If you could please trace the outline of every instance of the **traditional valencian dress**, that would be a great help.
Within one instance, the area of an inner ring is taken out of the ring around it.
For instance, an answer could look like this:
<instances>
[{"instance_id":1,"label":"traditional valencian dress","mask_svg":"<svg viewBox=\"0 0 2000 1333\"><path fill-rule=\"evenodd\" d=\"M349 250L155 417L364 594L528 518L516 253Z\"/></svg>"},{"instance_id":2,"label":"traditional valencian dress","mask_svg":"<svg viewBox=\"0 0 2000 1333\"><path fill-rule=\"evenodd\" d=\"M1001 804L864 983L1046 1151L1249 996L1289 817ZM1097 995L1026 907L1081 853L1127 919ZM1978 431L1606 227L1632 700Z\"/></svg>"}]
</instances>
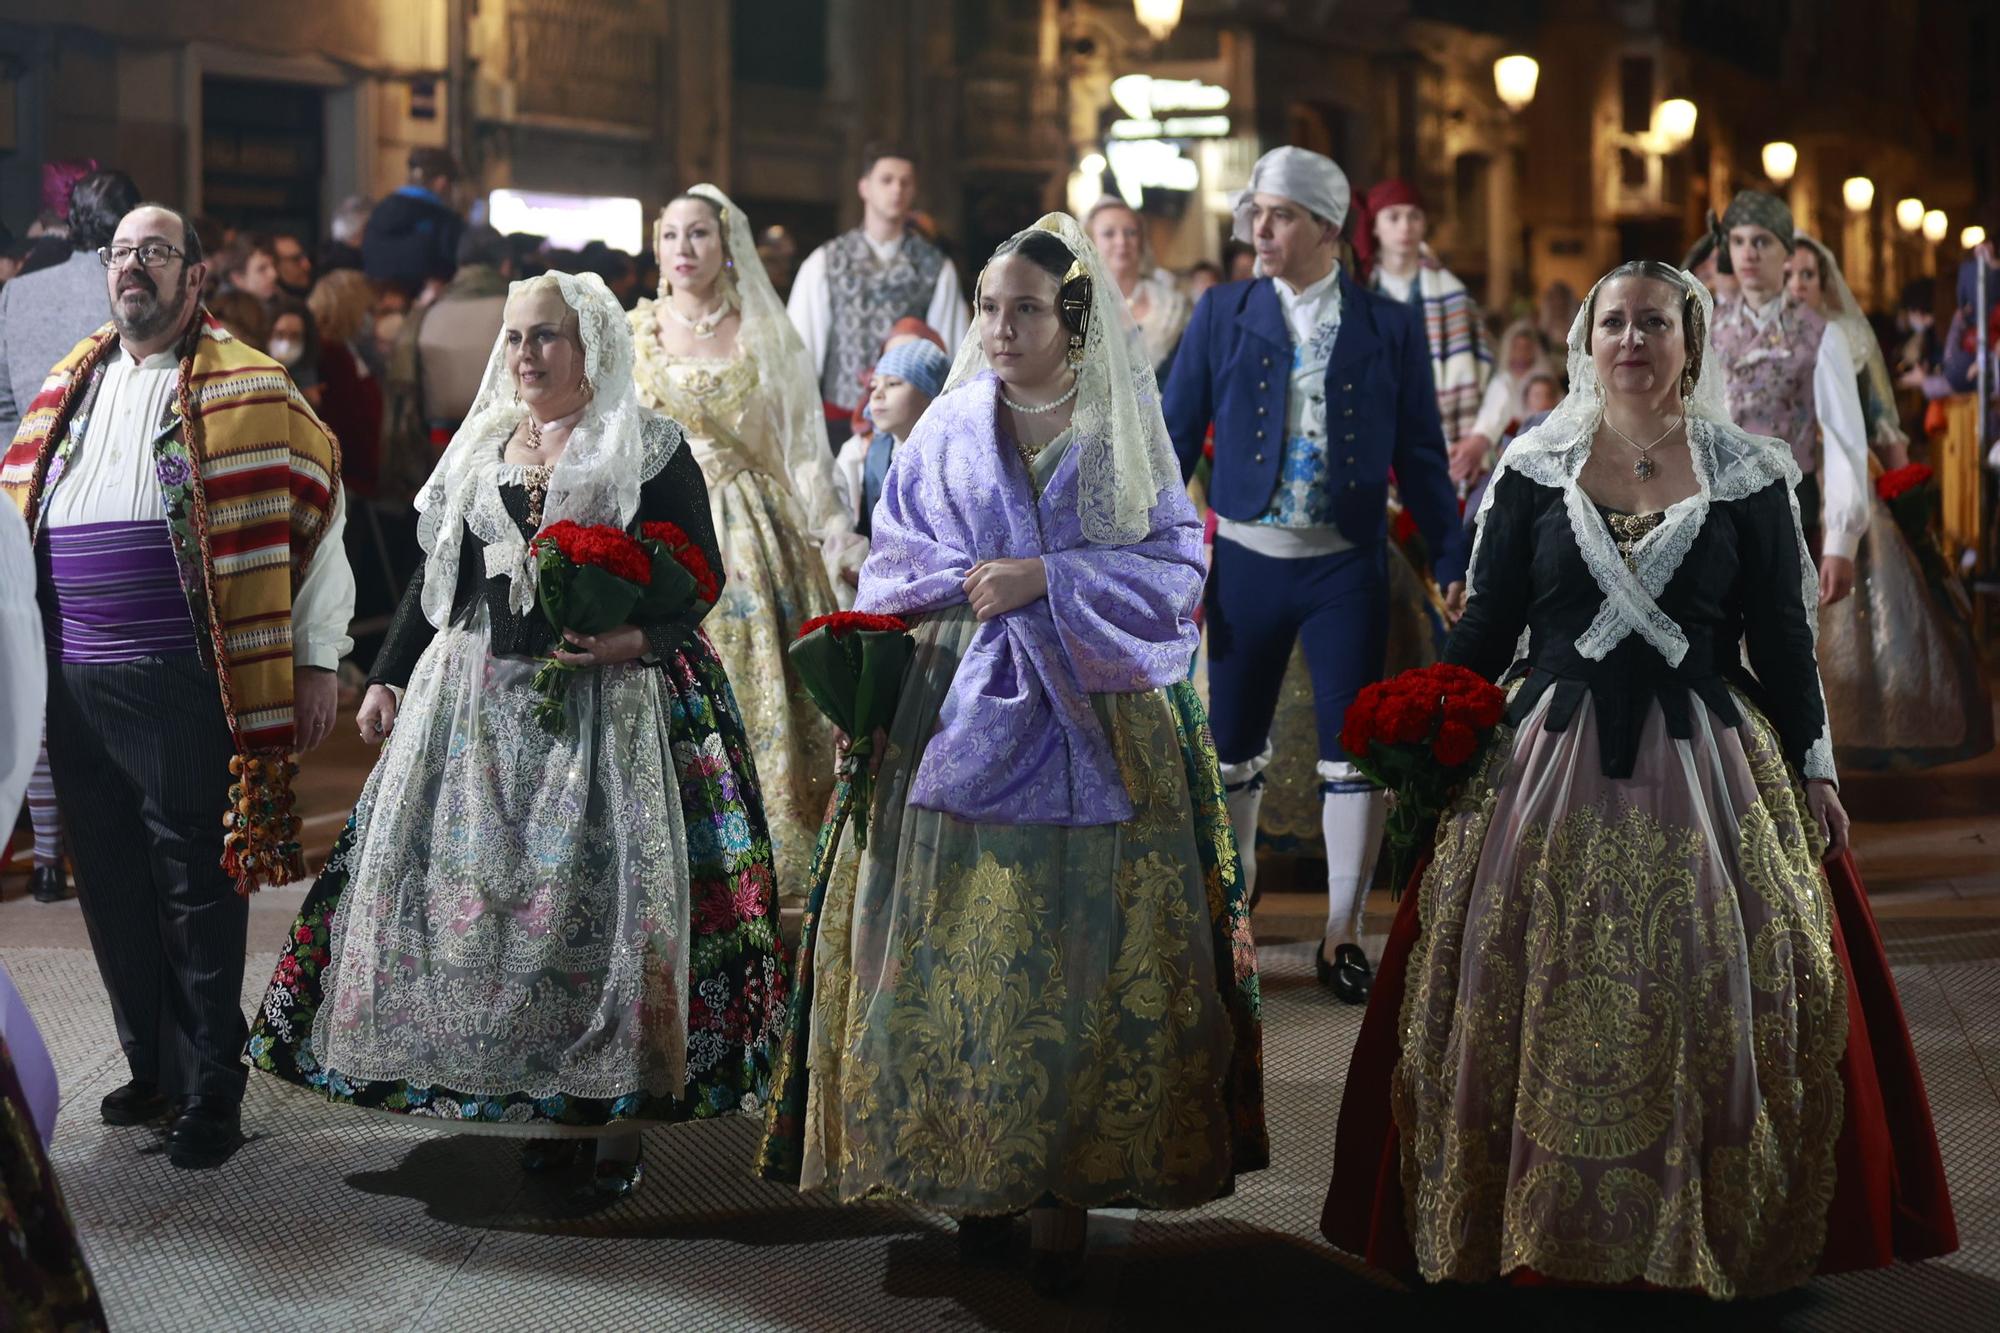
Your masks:
<instances>
[{"instance_id":1,"label":"traditional valencian dress","mask_svg":"<svg viewBox=\"0 0 2000 1333\"><path fill-rule=\"evenodd\" d=\"M852 1200L893 1193L961 1214L999 1215L1041 1205L1191 1207L1229 1191L1235 1174L1265 1164L1257 978L1236 854L1203 710L1185 679L1202 576L1199 527L1169 455L1147 366L1130 367L1105 292L1116 293L1073 221L1056 218L1067 244L1096 268L1091 358L1115 343L1117 369L1087 360L1073 426L1027 461L1001 430L1000 383L971 344L956 379L898 450L879 506L857 607L911 620L917 643L876 785L866 851L823 845L785 1053L783 1096L770 1112L763 1172ZM961 583L978 560L1039 556L1047 572L1047 596L982 624L968 607ZM1116 434L1149 433L1121 475L1144 495L1115 544L1086 537L1114 509L1105 487Z\"/></svg>"},{"instance_id":2,"label":"traditional valencian dress","mask_svg":"<svg viewBox=\"0 0 2000 1333\"><path fill-rule=\"evenodd\" d=\"M1603 408L1579 318L1571 343L1572 400L1506 451L1479 518L1468 605L1444 656L1513 685L1507 719L1437 832L1433 858L1403 899L1350 1067L1323 1230L1338 1246L1430 1281L1516 1279L1697 1289L1719 1299L1772 1293L1824 1272L1944 1254L1957 1246L1955 1226L1922 1083L1883 950L1850 857L1827 863L1801 780L1833 778L1832 754L1813 650L1816 577L1790 492L1799 474L1783 444L1729 426L1713 373L1697 389L1687 433L1700 491L1654 515L1624 515L1598 507L1576 483Z\"/></svg>"},{"instance_id":3,"label":"traditional valencian dress","mask_svg":"<svg viewBox=\"0 0 2000 1333\"><path fill-rule=\"evenodd\" d=\"M395 727L282 952L248 1046L253 1064L341 1104L547 1134L633 1120L673 1121L753 1110L767 1097L787 991L770 853L746 736L721 665L699 628L706 604L642 628L651 651L633 662L582 669L569 690L564 726L552 732L533 717L536 661L558 646L523 577L531 537L558 517L676 523L721 573L700 470L675 424L642 409L631 394L631 343L622 312L596 279L560 277L566 299L580 314L594 398L553 470L501 461L521 410L508 404L498 345L480 398L420 499L428 555L391 627L372 680L403 691Z\"/></svg>"},{"instance_id":4,"label":"traditional valencian dress","mask_svg":"<svg viewBox=\"0 0 2000 1333\"><path fill-rule=\"evenodd\" d=\"M713 202L722 212L733 254L751 256L744 266L731 270L742 315L737 347L726 357L670 357L659 346L660 306L643 300L631 314L640 400L679 423L707 481L711 515L730 574L728 586L704 625L736 689L764 795L782 897L803 904L815 838L833 783L833 730L808 697L785 652L805 621L835 611L840 566L857 567L866 550L839 490L809 361L755 254L747 217L720 192L705 184L689 191Z\"/></svg>"}]
</instances>

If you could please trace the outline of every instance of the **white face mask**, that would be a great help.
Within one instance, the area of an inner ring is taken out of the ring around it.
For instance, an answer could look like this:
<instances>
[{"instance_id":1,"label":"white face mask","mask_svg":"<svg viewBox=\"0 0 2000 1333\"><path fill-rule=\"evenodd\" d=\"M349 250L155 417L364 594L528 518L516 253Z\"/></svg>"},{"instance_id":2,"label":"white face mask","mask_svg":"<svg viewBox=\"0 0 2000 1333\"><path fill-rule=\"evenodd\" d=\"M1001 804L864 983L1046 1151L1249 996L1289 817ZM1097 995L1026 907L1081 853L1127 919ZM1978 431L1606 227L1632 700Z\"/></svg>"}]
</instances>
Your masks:
<instances>
[{"instance_id":1,"label":"white face mask","mask_svg":"<svg viewBox=\"0 0 2000 1333\"><path fill-rule=\"evenodd\" d=\"M403 327L406 316L400 312L392 312L377 317L374 322L373 334L378 342L384 344L393 344L398 338Z\"/></svg>"},{"instance_id":2,"label":"white face mask","mask_svg":"<svg viewBox=\"0 0 2000 1333\"><path fill-rule=\"evenodd\" d=\"M304 349L302 341L290 339L271 340L268 349L269 355L280 363L288 367L295 366L303 354Z\"/></svg>"}]
</instances>

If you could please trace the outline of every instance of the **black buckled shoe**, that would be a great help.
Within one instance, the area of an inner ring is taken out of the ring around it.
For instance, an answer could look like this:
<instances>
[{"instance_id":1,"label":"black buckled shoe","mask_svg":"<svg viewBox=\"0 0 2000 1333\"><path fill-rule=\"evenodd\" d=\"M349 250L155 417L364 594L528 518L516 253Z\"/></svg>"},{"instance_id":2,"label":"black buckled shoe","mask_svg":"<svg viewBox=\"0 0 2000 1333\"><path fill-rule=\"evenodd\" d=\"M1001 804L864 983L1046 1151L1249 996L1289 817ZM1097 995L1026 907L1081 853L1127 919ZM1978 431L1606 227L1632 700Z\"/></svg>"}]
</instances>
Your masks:
<instances>
[{"instance_id":1,"label":"black buckled shoe","mask_svg":"<svg viewBox=\"0 0 2000 1333\"><path fill-rule=\"evenodd\" d=\"M596 1200L609 1203L623 1200L636 1192L645 1177L643 1159L629 1162L600 1160L594 1164L590 1186L590 1196Z\"/></svg>"},{"instance_id":2,"label":"black buckled shoe","mask_svg":"<svg viewBox=\"0 0 2000 1333\"><path fill-rule=\"evenodd\" d=\"M59 863L47 866L39 865L34 867L31 876L31 893L36 902L49 903L64 901L71 896L64 867Z\"/></svg>"},{"instance_id":3,"label":"black buckled shoe","mask_svg":"<svg viewBox=\"0 0 2000 1333\"><path fill-rule=\"evenodd\" d=\"M172 1104L153 1082L133 1079L105 1096L99 1105L102 1123L115 1126L131 1126L149 1123L167 1115Z\"/></svg>"},{"instance_id":4,"label":"black buckled shoe","mask_svg":"<svg viewBox=\"0 0 2000 1333\"><path fill-rule=\"evenodd\" d=\"M1315 968L1319 984L1333 992L1337 998L1350 1005L1366 1005L1372 986L1373 972L1364 952L1357 945L1345 943L1336 946L1332 963L1326 960L1323 943L1315 952Z\"/></svg>"},{"instance_id":5,"label":"black buckled shoe","mask_svg":"<svg viewBox=\"0 0 2000 1333\"><path fill-rule=\"evenodd\" d=\"M211 1097L194 1096L188 1099L174 1123L166 1141L166 1154L171 1164L180 1169L212 1169L221 1165L236 1152L243 1142L240 1126L240 1109L238 1103Z\"/></svg>"},{"instance_id":6,"label":"black buckled shoe","mask_svg":"<svg viewBox=\"0 0 2000 1333\"><path fill-rule=\"evenodd\" d=\"M1033 1289L1044 1299L1061 1299L1074 1293L1081 1284L1085 1270L1086 1252L1082 1246L1075 1249L1032 1249L1030 1255L1029 1277Z\"/></svg>"}]
</instances>

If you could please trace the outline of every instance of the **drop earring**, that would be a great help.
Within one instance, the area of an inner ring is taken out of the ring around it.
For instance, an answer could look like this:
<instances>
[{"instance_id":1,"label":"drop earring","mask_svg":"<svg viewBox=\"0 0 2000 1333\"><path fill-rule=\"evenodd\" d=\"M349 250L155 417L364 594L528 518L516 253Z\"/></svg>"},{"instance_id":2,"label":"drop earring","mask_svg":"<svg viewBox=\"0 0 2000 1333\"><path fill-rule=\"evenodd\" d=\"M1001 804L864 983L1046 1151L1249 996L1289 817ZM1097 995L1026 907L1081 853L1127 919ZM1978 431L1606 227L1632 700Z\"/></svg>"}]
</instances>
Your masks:
<instances>
[{"instance_id":1,"label":"drop earring","mask_svg":"<svg viewBox=\"0 0 2000 1333\"><path fill-rule=\"evenodd\" d=\"M1080 334L1072 334L1069 340L1069 344L1065 360L1072 370L1080 369L1084 360L1084 337Z\"/></svg>"}]
</instances>

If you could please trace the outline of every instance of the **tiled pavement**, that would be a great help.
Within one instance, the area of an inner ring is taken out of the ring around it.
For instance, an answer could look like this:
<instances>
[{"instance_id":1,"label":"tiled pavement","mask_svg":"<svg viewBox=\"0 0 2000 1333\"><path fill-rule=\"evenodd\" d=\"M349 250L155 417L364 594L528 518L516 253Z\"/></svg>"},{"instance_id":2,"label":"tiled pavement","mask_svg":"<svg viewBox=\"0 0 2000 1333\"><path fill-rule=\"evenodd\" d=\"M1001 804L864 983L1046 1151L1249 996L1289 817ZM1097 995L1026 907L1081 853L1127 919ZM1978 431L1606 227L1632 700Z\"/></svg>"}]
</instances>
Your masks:
<instances>
[{"instance_id":1,"label":"tiled pavement","mask_svg":"<svg viewBox=\"0 0 2000 1333\"><path fill-rule=\"evenodd\" d=\"M507 1140L440 1135L382 1117L335 1112L254 1075L244 1121L255 1139L220 1172L178 1173L164 1162L149 1131L99 1126L94 1103L123 1077L104 1000L73 904L0 903L0 954L43 1025L63 1078L65 1101L53 1155L116 1329L228 1330L446 1328L668 1329L1210 1329L1472 1324L1484 1327L1858 1330L2000 1329L2000 942L2000 760L1933 775L1849 783L1850 802L1863 817L1856 835L1929 1087L1965 1243L1959 1254L1929 1264L1820 1280L1786 1298L1723 1309L1694 1298L1480 1291L1406 1294L1325 1245L1314 1230L1330 1168L1331 1132L1358 1016L1315 988L1309 966L1314 898L1274 894L1258 915L1266 978L1268 1091L1276 1166L1242 1180L1237 1195L1190 1214L1094 1217L1088 1285L1065 1305L1037 1301L1019 1271L961 1269L949 1222L909 1206L840 1207L750 1179L756 1127L746 1120L648 1133L645 1187L617 1209L579 1213L559 1187L523 1179ZM300 891L267 894L254 913L247 1005Z\"/></svg>"}]
</instances>

